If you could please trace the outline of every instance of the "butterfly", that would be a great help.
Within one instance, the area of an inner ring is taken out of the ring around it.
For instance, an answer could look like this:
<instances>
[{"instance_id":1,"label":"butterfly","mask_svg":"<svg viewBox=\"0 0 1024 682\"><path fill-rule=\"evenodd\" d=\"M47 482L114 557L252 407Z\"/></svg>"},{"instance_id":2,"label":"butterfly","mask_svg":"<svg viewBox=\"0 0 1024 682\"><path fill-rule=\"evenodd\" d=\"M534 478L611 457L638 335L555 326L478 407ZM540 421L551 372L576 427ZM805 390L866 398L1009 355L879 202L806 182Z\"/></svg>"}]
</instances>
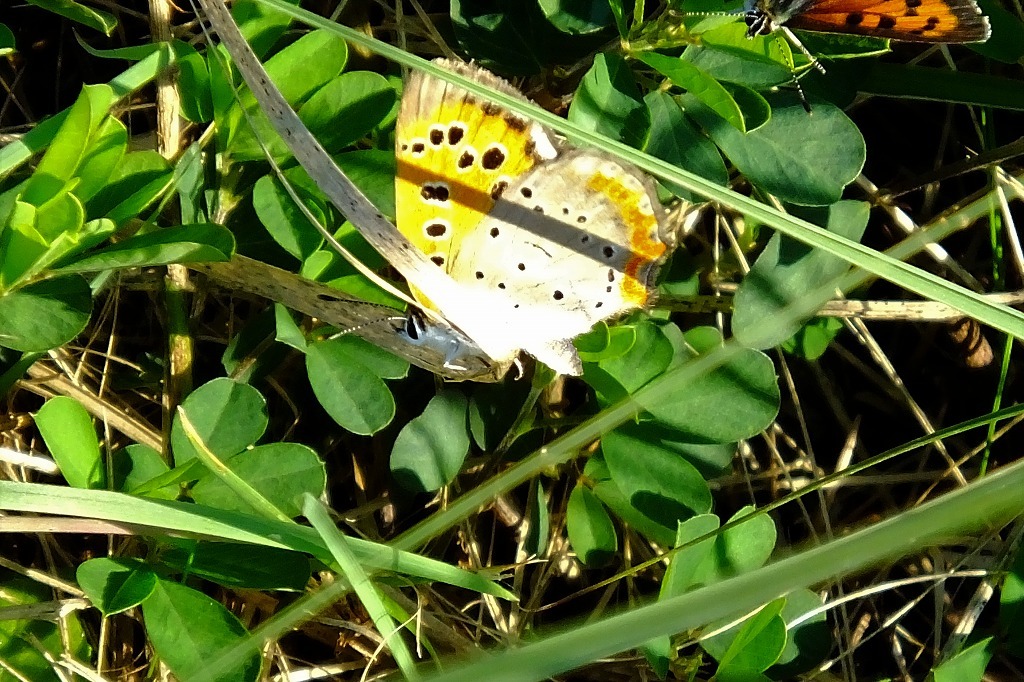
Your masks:
<instances>
[{"instance_id":1,"label":"butterfly","mask_svg":"<svg viewBox=\"0 0 1024 682\"><path fill-rule=\"evenodd\" d=\"M988 19L983 15L975 0L747 0L744 17L748 28L746 37L768 34L781 29L796 29L820 32L855 34L912 42L951 43L985 42L992 34Z\"/></svg>"},{"instance_id":2,"label":"butterfly","mask_svg":"<svg viewBox=\"0 0 1024 682\"><path fill-rule=\"evenodd\" d=\"M405 276L421 308L436 315L410 314L403 332L412 343L431 346L444 354L447 369L493 364L508 369L523 350L561 374L580 375L583 369L572 340L599 322L648 305L658 270L675 243L665 225L652 181L635 167L602 152L574 148L531 120L423 72L413 72L406 83L396 124L396 227L448 281L418 271ZM501 92L525 100L509 83L478 67L442 58L434 63Z\"/></svg>"}]
</instances>

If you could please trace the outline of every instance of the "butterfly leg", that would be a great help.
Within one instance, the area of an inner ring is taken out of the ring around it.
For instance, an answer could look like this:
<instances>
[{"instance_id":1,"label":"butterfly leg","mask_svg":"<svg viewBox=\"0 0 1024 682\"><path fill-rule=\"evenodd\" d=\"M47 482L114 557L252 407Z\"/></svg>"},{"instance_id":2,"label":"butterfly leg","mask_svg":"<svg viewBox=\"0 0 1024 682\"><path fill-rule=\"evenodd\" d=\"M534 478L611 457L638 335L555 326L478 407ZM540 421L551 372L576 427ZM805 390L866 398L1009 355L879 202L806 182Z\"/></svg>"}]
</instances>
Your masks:
<instances>
[{"instance_id":1,"label":"butterfly leg","mask_svg":"<svg viewBox=\"0 0 1024 682\"><path fill-rule=\"evenodd\" d=\"M781 30L792 45L796 46L804 56L808 58L812 66L817 69L823 76L826 72L824 67L817 59L814 55L812 55L792 31L788 27L782 26Z\"/></svg>"}]
</instances>

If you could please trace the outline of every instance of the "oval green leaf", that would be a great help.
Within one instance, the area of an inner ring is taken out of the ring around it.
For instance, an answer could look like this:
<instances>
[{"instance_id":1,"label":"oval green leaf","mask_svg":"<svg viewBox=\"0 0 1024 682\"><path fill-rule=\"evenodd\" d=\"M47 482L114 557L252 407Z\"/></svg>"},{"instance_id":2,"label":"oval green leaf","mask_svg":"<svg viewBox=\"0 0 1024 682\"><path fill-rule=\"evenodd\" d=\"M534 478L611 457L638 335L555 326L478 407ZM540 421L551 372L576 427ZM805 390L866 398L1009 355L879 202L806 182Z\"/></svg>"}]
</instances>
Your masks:
<instances>
[{"instance_id":1,"label":"oval green leaf","mask_svg":"<svg viewBox=\"0 0 1024 682\"><path fill-rule=\"evenodd\" d=\"M67 396L57 396L47 401L36 414L35 421L54 459L68 483L73 487L85 489L104 489L106 485L106 471L91 416L79 402Z\"/></svg>"},{"instance_id":2,"label":"oval green leaf","mask_svg":"<svg viewBox=\"0 0 1024 682\"><path fill-rule=\"evenodd\" d=\"M607 0L539 0L540 7L548 21L562 32L573 35L582 35L596 33L612 25L614 19L611 8Z\"/></svg>"},{"instance_id":3,"label":"oval green leaf","mask_svg":"<svg viewBox=\"0 0 1024 682\"><path fill-rule=\"evenodd\" d=\"M253 208L260 221L277 244L297 259L304 260L314 253L323 242L323 238L318 230L310 222L277 178L271 175L267 175L260 178L253 187L252 196ZM327 222L323 209L318 202L306 196L301 187L293 184L293 188L302 199L306 209L312 213L320 224L326 226Z\"/></svg>"},{"instance_id":4,"label":"oval green leaf","mask_svg":"<svg viewBox=\"0 0 1024 682\"><path fill-rule=\"evenodd\" d=\"M728 171L716 146L694 126L684 114L676 99L662 91L652 91L644 99L651 114L651 129L645 150L647 153L723 186L728 183ZM671 183L663 183L674 194L692 201L704 200L679 186Z\"/></svg>"},{"instance_id":5,"label":"oval green leaf","mask_svg":"<svg viewBox=\"0 0 1024 682\"><path fill-rule=\"evenodd\" d=\"M120 268L149 267L174 263L219 262L227 261L234 252L234 238L231 232L220 226L212 223L174 226L135 236L96 252L77 258L57 269L63 272L94 272Z\"/></svg>"},{"instance_id":6,"label":"oval green leaf","mask_svg":"<svg viewBox=\"0 0 1024 682\"><path fill-rule=\"evenodd\" d=\"M640 60L647 64L667 78L675 85L683 89L700 101L739 131L746 132L747 128L743 113L728 91L716 80L689 61L652 52L640 55Z\"/></svg>"},{"instance_id":7,"label":"oval green leaf","mask_svg":"<svg viewBox=\"0 0 1024 682\"><path fill-rule=\"evenodd\" d=\"M225 378L219 378L199 387L184 400L180 406L202 441L213 454L223 460L242 451L257 441L264 433L269 421L264 397L254 387ZM171 428L171 443L175 463L180 466L196 456L194 448L187 437L180 423L180 416L176 414Z\"/></svg>"},{"instance_id":8,"label":"oval green leaf","mask_svg":"<svg viewBox=\"0 0 1024 682\"><path fill-rule=\"evenodd\" d=\"M0 294L0 345L24 352L36 352L58 347L78 336L84 329L89 320L92 306L91 290L83 278L77 275L69 275L32 284L20 289Z\"/></svg>"},{"instance_id":9,"label":"oval green leaf","mask_svg":"<svg viewBox=\"0 0 1024 682\"><path fill-rule=\"evenodd\" d=\"M228 468L289 518L301 515L301 495L308 493L318 498L323 495L326 485L325 465L316 452L304 445L296 443L272 443L252 448L230 458L225 463ZM192 489L192 497L197 503L212 507L249 513L259 513L232 491L222 478L211 472L205 472Z\"/></svg>"},{"instance_id":10,"label":"oval green leaf","mask_svg":"<svg viewBox=\"0 0 1024 682\"><path fill-rule=\"evenodd\" d=\"M841 199L843 190L860 173L866 158L865 142L856 126L841 109L825 101L815 100L811 102L813 113L807 114L796 95L776 93L766 97L772 108L772 117L765 125L745 135L738 131L694 97L687 95L682 100L688 115L699 123L712 139L747 178L762 189L785 201L800 205L816 206L833 204Z\"/></svg>"},{"instance_id":11,"label":"oval green leaf","mask_svg":"<svg viewBox=\"0 0 1024 682\"><path fill-rule=\"evenodd\" d=\"M451 482L461 469L469 450L470 441L467 426L468 400L459 389L448 388L441 391L431 399L423 413L409 422L398 435L391 454L390 466L395 479L406 489L421 492L434 491Z\"/></svg>"},{"instance_id":12,"label":"oval green leaf","mask_svg":"<svg viewBox=\"0 0 1024 682\"><path fill-rule=\"evenodd\" d=\"M712 500L710 489L699 471L676 452L647 438L647 430L644 425L626 424L608 433L602 438L601 447L612 479L634 507L644 515L673 531L679 522L697 514L707 513L711 510Z\"/></svg>"},{"instance_id":13,"label":"oval green leaf","mask_svg":"<svg viewBox=\"0 0 1024 682\"><path fill-rule=\"evenodd\" d=\"M169 187L173 179L173 174L166 160L152 149L128 153L123 156L120 163L103 188L86 203L86 214L93 218L105 216L118 223L135 216L149 205Z\"/></svg>"},{"instance_id":14,"label":"oval green leaf","mask_svg":"<svg viewBox=\"0 0 1024 682\"><path fill-rule=\"evenodd\" d=\"M754 348L769 348L785 341L793 336L813 312L834 295L834 287L826 286L850 269L848 263L833 255L806 245L777 232L769 240L765 248L739 286L735 296L732 329L737 340L744 345ZM870 207L866 202L841 201L825 209L799 212L802 217L855 242L859 242L867 225Z\"/></svg>"},{"instance_id":15,"label":"oval green leaf","mask_svg":"<svg viewBox=\"0 0 1024 682\"><path fill-rule=\"evenodd\" d=\"M123 612L142 603L156 589L157 575L145 562L136 559L103 557L86 561L79 565L76 571L77 581L92 603L105 616Z\"/></svg>"},{"instance_id":16,"label":"oval green leaf","mask_svg":"<svg viewBox=\"0 0 1024 682\"><path fill-rule=\"evenodd\" d=\"M146 632L155 652L177 677L182 680L195 679L201 673L208 672L211 663L217 664L219 656L238 645L250 636L237 617L220 604L204 594L187 586L167 580L159 580L153 592L143 603L142 608ZM214 679L244 682L254 682L260 677L261 657L259 652L251 652L236 662L224 662L226 675L218 675Z\"/></svg>"},{"instance_id":17,"label":"oval green leaf","mask_svg":"<svg viewBox=\"0 0 1024 682\"><path fill-rule=\"evenodd\" d=\"M366 71L347 72L333 79L313 94L299 110L299 116L311 132L329 153L334 153L356 142L382 123L391 111L397 99L395 89L382 75Z\"/></svg>"},{"instance_id":18,"label":"oval green leaf","mask_svg":"<svg viewBox=\"0 0 1024 682\"><path fill-rule=\"evenodd\" d=\"M601 134L639 149L645 145L651 123L651 116L637 86L632 72L624 58L613 54L598 53L593 65L584 78L576 92L568 113L568 119L582 128Z\"/></svg>"},{"instance_id":19,"label":"oval green leaf","mask_svg":"<svg viewBox=\"0 0 1024 682\"><path fill-rule=\"evenodd\" d=\"M617 550L617 537L614 525L604 506L595 494L586 486L578 484L570 495L566 511L566 528L569 540L579 559L589 567L596 567L607 563Z\"/></svg>"},{"instance_id":20,"label":"oval green leaf","mask_svg":"<svg viewBox=\"0 0 1024 682\"><path fill-rule=\"evenodd\" d=\"M683 387L657 404L644 406L659 422L678 431L678 439L694 443L731 443L755 435L768 426L778 413L780 396L773 363L767 356L757 350L744 350L729 362ZM709 351L722 341L715 328L700 327L686 332L685 337L690 346L701 353Z\"/></svg>"},{"instance_id":21,"label":"oval green leaf","mask_svg":"<svg viewBox=\"0 0 1024 682\"><path fill-rule=\"evenodd\" d=\"M307 349L306 366L311 386L320 403L332 418L343 428L360 435L372 435L389 424L394 416L396 407L393 395L376 370L363 363L363 355L352 351L346 336L310 345Z\"/></svg>"}]
</instances>

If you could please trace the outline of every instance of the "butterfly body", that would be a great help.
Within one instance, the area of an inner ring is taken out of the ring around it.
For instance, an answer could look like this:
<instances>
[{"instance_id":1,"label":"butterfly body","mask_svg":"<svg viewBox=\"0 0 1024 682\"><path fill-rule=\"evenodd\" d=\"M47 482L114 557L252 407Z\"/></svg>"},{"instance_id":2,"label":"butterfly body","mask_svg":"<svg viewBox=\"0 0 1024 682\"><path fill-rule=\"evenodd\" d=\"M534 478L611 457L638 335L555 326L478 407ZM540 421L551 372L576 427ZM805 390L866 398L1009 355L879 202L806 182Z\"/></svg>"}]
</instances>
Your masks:
<instances>
[{"instance_id":1,"label":"butterfly body","mask_svg":"<svg viewBox=\"0 0 1024 682\"><path fill-rule=\"evenodd\" d=\"M783 28L822 32L856 34L910 42L949 43L969 43L987 41L991 31L987 17L983 16L975 0L748 0L745 16L748 37L767 34Z\"/></svg>"},{"instance_id":2,"label":"butterfly body","mask_svg":"<svg viewBox=\"0 0 1024 682\"><path fill-rule=\"evenodd\" d=\"M673 244L658 216L659 207L651 181L636 169L606 154L567 146L536 123L479 98L458 87L422 73L414 73L406 84L396 130L396 209L398 229L450 278L451 285L437 286L406 277L422 307L437 312L444 322L424 317L405 329L411 341L444 350L447 365L457 367L489 358L500 366L509 366L524 350L560 373L578 375L582 367L571 340L598 322L647 305L657 271ZM512 95L509 84L472 65L443 61L444 66Z\"/></svg>"}]
</instances>

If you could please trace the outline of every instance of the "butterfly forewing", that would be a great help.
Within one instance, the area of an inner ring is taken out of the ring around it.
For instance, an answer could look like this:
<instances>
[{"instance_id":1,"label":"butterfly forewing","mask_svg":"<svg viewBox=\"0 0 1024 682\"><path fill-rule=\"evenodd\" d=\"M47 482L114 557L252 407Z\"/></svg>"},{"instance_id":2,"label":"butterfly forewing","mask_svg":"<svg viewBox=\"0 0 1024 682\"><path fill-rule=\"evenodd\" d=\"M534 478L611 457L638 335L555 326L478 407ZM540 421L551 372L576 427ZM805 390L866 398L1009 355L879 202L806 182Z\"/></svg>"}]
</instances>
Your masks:
<instances>
[{"instance_id":1,"label":"butterfly forewing","mask_svg":"<svg viewBox=\"0 0 1024 682\"><path fill-rule=\"evenodd\" d=\"M540 127L520 116L481 99L461 88L421 72L414 72L407 81L396 126L396 216L398 228L437 265L448 271L452 256L467 232L472 230L493 207L495 198L515 179L530 170L546 156L554 156L552 143ZM441 65L508 94L521 97L508 83L476 67L447 60L437 60Z\"/></svg>"},{"instance_id":2,"label":"butterfly forewing","mask_svg":"<svg viewBox=\"0 0 1024 682\"><path fill-rule=\"evenodd\" d=\"M851 33L914 42L959 43L981 42L987 40L990 34L988 19L982 15L974 0L815 0L804 5L782 22L789 28L823 32Z\"/></svg>"},{"instance_id":3,"label":"butterfly forewing","mask_svg":"<svg viewBox=\"0 0 1024 682\"><path fill-rule=\"evenodd\" d=\"M397 180L396 195L398 229L433 262L437 274L449 273L444 283L429 277L407 278L415 296L426 306L438 311L463 341L452 344L450 332L425 322L417 341L445 352L447 366L459 366L466 355L481 352L501 364L513 361L523 349L561 373L580 374L582 365L571 341L594 323L646 305L656 272L671 243L664 235L652 182L636 169L603 154L565 148L537 124L434 77L418 73L410 77L402 100L396 133ZM508 94L515 93L509 84L474 66L441 61L448 68Z\"/></svg>"}]
</instances>

